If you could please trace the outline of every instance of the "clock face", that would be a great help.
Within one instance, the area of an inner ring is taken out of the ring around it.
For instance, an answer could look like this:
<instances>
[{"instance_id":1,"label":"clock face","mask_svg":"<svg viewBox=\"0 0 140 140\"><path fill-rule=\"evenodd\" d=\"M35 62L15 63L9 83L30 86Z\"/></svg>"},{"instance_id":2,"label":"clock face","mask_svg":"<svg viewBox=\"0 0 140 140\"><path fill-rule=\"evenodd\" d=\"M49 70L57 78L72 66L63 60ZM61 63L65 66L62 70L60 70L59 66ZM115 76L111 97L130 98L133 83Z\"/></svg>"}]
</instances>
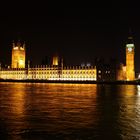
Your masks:
<instances>
[{"instance_id":1,"label":"clock face","mask_svg":"<svg viewBox=\"0 0 140 140\"><path fill-rule=\"evenodd\" d=\"M132 48L128 48L128 51L131 52L132 50Z\"/></svg>"}]
</instances>

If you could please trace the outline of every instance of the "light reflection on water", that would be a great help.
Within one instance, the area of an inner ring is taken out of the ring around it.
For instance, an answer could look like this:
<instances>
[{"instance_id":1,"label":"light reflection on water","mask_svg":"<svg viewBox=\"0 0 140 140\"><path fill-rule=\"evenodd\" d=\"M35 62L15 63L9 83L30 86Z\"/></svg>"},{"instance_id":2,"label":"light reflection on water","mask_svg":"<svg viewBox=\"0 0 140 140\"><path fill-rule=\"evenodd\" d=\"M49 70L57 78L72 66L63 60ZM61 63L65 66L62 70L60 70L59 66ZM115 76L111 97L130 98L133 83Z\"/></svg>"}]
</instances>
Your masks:
<instances>
[{"instance_id":1,"label":"light reflection on water","mask_svg":"<svg viewBox=\"0 0 140 140\"><path fill-rule=\"evenodd\" d=\"M73 139L108 139L140 139L140 86L132 85L107 85L85 84L62 84L32 83L0 83L0 134L3 139L28 139L35 140L42 139Z\"/></svg>"}]
</instances>

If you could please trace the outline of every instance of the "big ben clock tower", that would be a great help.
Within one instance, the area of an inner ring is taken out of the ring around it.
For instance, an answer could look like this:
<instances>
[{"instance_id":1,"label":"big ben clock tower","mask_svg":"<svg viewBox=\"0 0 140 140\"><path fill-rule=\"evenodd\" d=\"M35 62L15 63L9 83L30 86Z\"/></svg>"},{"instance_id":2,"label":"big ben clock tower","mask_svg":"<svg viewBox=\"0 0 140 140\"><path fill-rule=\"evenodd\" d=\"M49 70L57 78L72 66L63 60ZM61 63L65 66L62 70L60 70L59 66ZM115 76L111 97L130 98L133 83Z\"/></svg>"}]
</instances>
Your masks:
<instances>
[{"instance_id":1,"label":"big ben clock tower","mask_svg":"<svg viewBox=\"0 0 140 140\"><path fill-rule=\"evenodd\" d=\"M128 36L128 41L126 45L126 80L131 81L129 80L134 80L135 78L135 71L134 58L135 50L134 52L135 47L133 42L133 38L130 36L129 38Z\"/></svg>"}]
</instances>

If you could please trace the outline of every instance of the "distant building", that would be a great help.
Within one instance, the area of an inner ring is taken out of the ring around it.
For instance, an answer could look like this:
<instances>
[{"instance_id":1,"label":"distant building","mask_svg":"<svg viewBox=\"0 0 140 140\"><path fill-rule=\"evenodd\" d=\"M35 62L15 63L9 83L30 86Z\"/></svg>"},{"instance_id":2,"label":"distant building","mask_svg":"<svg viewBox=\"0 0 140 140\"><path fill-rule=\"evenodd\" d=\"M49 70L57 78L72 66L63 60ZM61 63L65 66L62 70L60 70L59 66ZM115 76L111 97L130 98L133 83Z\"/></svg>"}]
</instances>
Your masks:
<instances>
[{"instance_id":1,"label":"distant building","mask_svg":"<svg viewBox=\"0 0 140 140\"><path fill-rule=\"evenodd\" d=\"M97 76L97 81L113 81L117 80L117 64L115 59L110 59L110 60L107 64L104 59L98 58L95 60L96 70L97 68L97 73L95 74L97 74L96 78Z\"/></svg>"},{"instance_id":2,"label":"distant building","mask_svg":"<svg viewBox=\"0 0 140 140\"><path fill-rule=\"evenodd\" d=\"M12 59L11 68L25 68L25 43L22 44L19 40L17 43L13 42L12 51Z\"/></svg>"},{"instance_id":3,"label":"distant building","mask_svg":"<svg viewBox=\"0 0 140 140\"><path fill-rule=\"evenodd\" d=\"M104 59L98 58L95 61L95 66L91 66L91 64L84 65L78 66L64 66L63 63L63 59L57 54L55 54L52 58L51 65L45 65L48 63L46 58L42 64L44 64L39 66L39 65L34 67L30 65L29 61L28 60L28 65L25 69L25 58L26 56L25 43L21 43L19 40L17 43L13 42L12 51L12 61L11 68L9 67L1 67L0 70L0 78L3 79L25 79L42 80L40 79L47 80L63 80L84 81L106 81L125 80L129 80L127 81L135 80L135 68L134 59L135 49L132 37L128 37L128 41L126 45L126 66L123 64L118 65L116 60L114 59L110 59L110 61L106 63Z\"/></svg>"},{"instance_id":4,"label":"distant building","mask_svg":"<svg viewBox=\"0 0 140 140\"><path fill-rule=\"evenodd\" d=\"M25 67L25 44L21 44L21 42L19 41L16 43L13 42L12 55L12 61L11 68L1 68L0 71L0 79L15 79L19 80L22 79L41 80L57 80L82 81L95 81L96 79L96 67L92 66L84 66L86 67L76 66L69 67L67 66L63 66L63 59L58 56L58 54L55 54L52 59L52 64L51 66L45 65L45 63L42 65L34 66L30 67L29 60L26 69Z\"/></svg>"}]
</instances>

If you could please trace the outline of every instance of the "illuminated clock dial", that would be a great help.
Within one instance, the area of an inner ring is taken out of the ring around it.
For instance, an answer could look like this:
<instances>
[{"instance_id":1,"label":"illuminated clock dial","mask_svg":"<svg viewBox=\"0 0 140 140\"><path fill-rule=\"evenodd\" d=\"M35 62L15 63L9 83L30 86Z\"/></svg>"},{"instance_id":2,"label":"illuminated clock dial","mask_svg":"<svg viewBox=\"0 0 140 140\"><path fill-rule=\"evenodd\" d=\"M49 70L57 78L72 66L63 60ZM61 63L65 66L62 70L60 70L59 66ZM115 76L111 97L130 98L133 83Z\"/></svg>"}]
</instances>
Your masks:
<instances>
[{"instance_id":1,"label":"illuminated clock dial","mask_svg":"<svg viewBox=\"0 0 140 140\"><path fill-rule=\"evenodd\" d=\"M128 51L131 52L132 50L132 48L128 48Z\"/></svg>"}]
</instances>

